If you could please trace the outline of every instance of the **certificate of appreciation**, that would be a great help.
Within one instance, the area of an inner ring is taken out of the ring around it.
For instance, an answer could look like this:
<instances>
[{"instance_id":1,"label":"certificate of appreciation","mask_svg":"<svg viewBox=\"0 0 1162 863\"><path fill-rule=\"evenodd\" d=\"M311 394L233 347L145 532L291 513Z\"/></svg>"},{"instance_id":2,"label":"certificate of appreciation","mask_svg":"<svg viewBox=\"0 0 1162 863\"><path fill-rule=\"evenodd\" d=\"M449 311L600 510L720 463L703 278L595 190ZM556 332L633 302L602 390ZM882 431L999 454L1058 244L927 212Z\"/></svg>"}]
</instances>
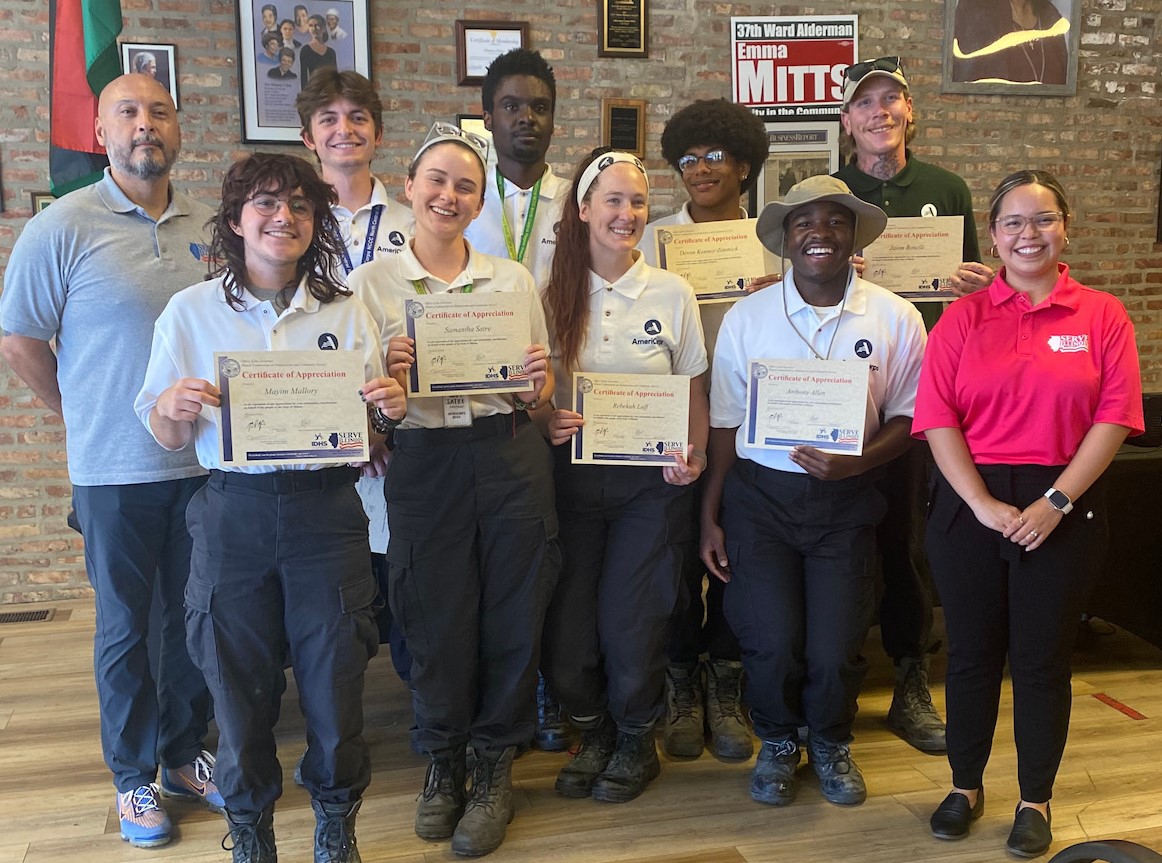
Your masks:
<instances>
[{"instance_id":1,"label":"certificate of appreciation","mask_svg":"<svg viewBox=\"0 0 1162 863\"><path fill-rule=\"evenodd\" d=\"M536 299L528 292L423 294L405 302L406 334L415 340L415 359L408 378L408 394L423 396L471 395L532 391L533 383L524 370L522 360L530 339L530 303Z\"/></svg>"},{"instance_id":2,"label":"certificate of appreciation","mask_svg":"<svg viewBox=\"0 0 1162 863\"><path fill-rule=\"evenodd\" d=\"M221 352L214 354L221 397L220 450L222 464L231 466L358 462L368 460L368 425L366 407L357 393L365 382L364 356L358 351L319 350L274 352Z\"/></svg>"},{"instance_id":3,"label":"certificate of appreciation","mask_svg":"<svg viewBox=\"0 0 1162 863\"><path fill-rule=\"evenodd\" d=\"M951 289L951 277L962 262L964 219L960 216L889 218L884 232L863 251L866 267L863 278L915 302L951 300L957 298Z\"/></svg>"},{"instance_id":4,"label":"certificate of appreciation","mask_svg":"<svg viewBox=\"0 0 1162 863\"><path fill-rule=\"evenodd\" d=\"M678 375L644 375L573 372L574 410L584 417L585 423L573 438L572 463L644 466L673 465L677 454L686 455L689 419L689 377Z\"/></svg>"},{"instance_id":5,"label":"certificate of appreciation","mask_svg":"<svg viewBox=\"0 0 1162 863\"><path fill-rule=\"evenodd\" d=\"M698 302L728 302L747 295L746 287L758 278L777 271L779 267L774 258L762 245L755 232L756 218L680 225L661 226L655 230L656 258L660 267L683 277L693 285Z\"/></svg>"},{"instance_id":6,"label":"certificate of appreciation","mask_svg":"<svg viewBox=\"0 0 1162 863\"><path fill-rule=\"evenodd\" d=\"M758 360L748 360L749 373L745 425L747 447L785 450L804 445L839 454L861 455L864 442L869 370L868 364L856 361L788 360Z\"/></svg>"}]
</instances>

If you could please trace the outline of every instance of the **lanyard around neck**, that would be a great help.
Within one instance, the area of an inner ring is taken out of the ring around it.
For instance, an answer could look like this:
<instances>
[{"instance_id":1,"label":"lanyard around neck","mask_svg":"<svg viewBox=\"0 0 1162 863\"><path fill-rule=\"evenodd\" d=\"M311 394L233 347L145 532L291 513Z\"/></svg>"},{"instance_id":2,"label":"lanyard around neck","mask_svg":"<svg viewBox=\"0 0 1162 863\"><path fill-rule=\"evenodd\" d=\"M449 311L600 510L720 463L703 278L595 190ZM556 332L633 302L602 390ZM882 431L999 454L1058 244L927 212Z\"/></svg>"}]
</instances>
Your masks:
<instances>
[{"instance_id":1,"label":"lanyard around neck","mask_svg":"<svg viewBox=\"0 0 1162 863\"><path fill-rule=\"evenodd\" d=\"M384 204L377 204L372 208L370 217L361 260L361 264L367 263L373 259L380 222L384 208ZM345 244L340 236L342 252L341 260L345 273L350 274L354 268L352 261Z\"/></svg>"},{"instance_id":2,"label":"lanyard around neck","mask_svg":"<svg viewBox=\"0 0 1162 863\"><path fill-rule=\"evenodd\" d=\"M501 212L502 226L508 254L510 259L523 264L532 230L539 201L541 185L544 174L536 181L531 191L532 197L522 230L519 247L516 247L512 229L508 221L505 207L504 178L498 165L496 171L496 180Z\"/></svg>"}]
</instances>

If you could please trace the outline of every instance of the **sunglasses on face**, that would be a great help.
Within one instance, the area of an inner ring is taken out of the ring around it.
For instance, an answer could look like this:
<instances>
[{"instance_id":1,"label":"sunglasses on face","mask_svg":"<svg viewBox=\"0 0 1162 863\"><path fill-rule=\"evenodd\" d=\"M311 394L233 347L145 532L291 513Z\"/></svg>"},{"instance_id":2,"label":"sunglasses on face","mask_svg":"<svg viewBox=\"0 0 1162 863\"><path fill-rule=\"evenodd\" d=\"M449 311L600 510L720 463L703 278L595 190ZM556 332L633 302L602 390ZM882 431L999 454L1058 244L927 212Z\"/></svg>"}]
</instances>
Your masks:
<instances>
[{"instance_id":1,"label":"sunglasses on face","mask_svg":"<svg viewBox=\"0 0 1162 863\"><path fill-rule=\"evenodd\" d=\"M856 63L844 69L843 76L846 81L858 82L869 73L873 71L879 71L894 73L901 69L901 58L897 56L888 56Z\"/></svg>"},{"instance_id":2,"label":"sunglasses on face","mask_svg":"<svg viewBox=\"0 0 1162 863\"><path fill-rule=\"evenodd\" d=\"M677 160L678 169L684 173L691 171L697 166L699 162L703 162L708 168L716 168L725 164L728 154L722 149L713 149L701 156L693 154L686 154Z\"/></svg>"}]
</instances>

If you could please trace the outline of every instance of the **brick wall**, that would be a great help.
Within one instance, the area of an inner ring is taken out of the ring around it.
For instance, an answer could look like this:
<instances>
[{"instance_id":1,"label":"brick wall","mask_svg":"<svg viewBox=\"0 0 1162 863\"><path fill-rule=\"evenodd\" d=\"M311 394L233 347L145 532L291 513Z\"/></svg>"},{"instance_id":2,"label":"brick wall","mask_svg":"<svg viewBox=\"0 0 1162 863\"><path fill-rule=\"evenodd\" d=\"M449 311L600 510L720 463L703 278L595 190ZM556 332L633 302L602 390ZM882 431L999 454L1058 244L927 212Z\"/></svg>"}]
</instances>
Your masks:
<instances>
[{"instance_id":1,"label":"brick wall","mask_svg":"<svg viewBox=\"0 0 1162 863\"><path fill-rule=\"evenodd\" d=\"M1119 295L1135 320L1146 388L1162 390L1162 248L1154 243L1162 142L1162 108L1158 101L1162 0L1083 0L1078 95L1066 98L940 95L943 0L866 0L798 6L689 0L651 0L650 60L597 59L595 0L494 0L472 4L471 12L446 1L371 0L374 76L390 113L376 169L390 188L401 188L407 160L433 118L479 112L479 91L454 86L453 26L457 18L525 20L531 24L531 43L555 66L559 90L553 166L566 176L577 158L599 142L600 97L641 98L648 102L647 151L657 153L661 128L674 109L695 98L729 96L728 21L730 15L858 13L861 56L901 53L905 56L920 128L914 151L965 176L974 194L981 223L989 191L1006 172L1026 166L1050 169L1062 179L1078 211L1067 258L1081 281ZM87 591L80 540L64 525L69 493L61 426L0 363L0 604L75 596ZM241 151L237 113L235 3L197 0L122 0L128 41L176 42L185 149L175 181L212 203L224 168ZM44 3L0 0L0 162L4 211L0 216L0 270L29 213L29 191L47 190L47 14ZM653 158L654 216L670 212L683 201L674 176L658 158Z\"/></svg>"}]
</instances>

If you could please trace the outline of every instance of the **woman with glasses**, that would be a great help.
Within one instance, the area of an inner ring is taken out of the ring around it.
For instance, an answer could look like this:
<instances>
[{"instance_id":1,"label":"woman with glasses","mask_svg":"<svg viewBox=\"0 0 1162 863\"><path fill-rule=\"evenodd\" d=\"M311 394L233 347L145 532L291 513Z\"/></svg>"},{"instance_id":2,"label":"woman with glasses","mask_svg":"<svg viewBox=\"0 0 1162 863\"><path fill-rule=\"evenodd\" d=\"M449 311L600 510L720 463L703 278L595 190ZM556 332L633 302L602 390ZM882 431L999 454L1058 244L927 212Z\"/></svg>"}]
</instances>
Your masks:
<instances>
[{"instance_id":1,"label":"woman with glasses","mask_svg":"<svg viewBox=\"0 0 1162 863\"><path fill-rule=\"evenodd\" d=\"M1069 242L1070 210L1061 184L1045 171L1020 171L1004 179L991 197L989 221L994 253L1003 265L990 287L952 303L932 331L924 359L912 433L929 441L937 468L929 504L926 548L943 605L948 639L947 740L953 790L931 816L931 832L940 839L962 839L984 808L983 776L993 739L1006 657L1012 678L1020 802L1006 848L1016 856L1031 857L1044 853L1052 841L1049 800L1066 741L1070 710L1070 658L1078 620L1099 567L1108 526L1099 480L1126 436L1143 430L1141 390L1133 327L1118 299L1075 282L1059 258Z\"/></svg>"},{"instance_id":2,"label":"woman with glasses","mask_svg":"<svg viewBox=\"0 0 1162 863\"><path fill-rule=\"evenodd\" d=\"M652 730L660 715L672 615L678 599L682 550L695 540L692 485L706 466L705 446L708 433L707 361L693 289L683 278L648 266L636 248L648 217L648 180L641 161L628 153L596 151L578 165L557 234L557 246L544 298L555 345L556 409L546 417L545 432L556 449L557 510L560 516L563 562L561 578L546 620L544 671L549 686L584 737L581 746L557 777L555 789L564 796L623 803L639 796L660 771ZM574 409L573 372L689 376L688 450L663 467L571 464L571 442L586 420Z\"/></svg>"},{"instance_id":3,"label":"woman with glasses","mask_svg":"<svg viewBox=\"0 0 1162 863\"><path fill-rule=\"evenodd\" d=\"M223 414L215 352L353 351L362 359L364 383L358 388L372 428L383 430L404 417L407 399L399 382L384 376L378 329L366 308L334 277L339 234L331 212L335 194L304 159L284 155L256 154L233 164L224 178L220 207L212 223L211 261L218 261L216 277L176 294L157 321L146 379L133 407L160 445L172 451L192 444L210 477L186 512L194 548L185 599L189 649L213 696L220 735L215 777L224 799L237 862L272 863L276 858L272 817L283 783L274 737L287 658L293 667L306 723L308 748L301 772L316 816L314 861L358 861L353 823L371 773L361 714L364 671L378 644L365 515L355 489L358 468L313 459L314 449L287 462L228 464L220 453ZM368 425L362 424L348 433L369 439ZM285 404L294 405L293 386L286 386Z\"/></svg>"},{"instance_id":4,"label":"woman with glasses","mask_svg":"<svg viewBox=\"0 0 1162 863\"><path fill-rule=\"evenodd\" d=\"M699 558L697 542L691 542L684 555L682 583L666 678L666 717L662 748L670 757L697 757L703 751L706 728L710 730L712 752L724 758L749 758L754 746L741 706L742 670L740 648L722 613L723 583L711 577L703 600L705 569ZM663 157L680 176L689 198L678 212L647 224L639 247L647 264L657 266L655 236L659 227L749 218L739 199L757 185L769 149L764 124L746 107L721 99L696 101L675 113L666 124L661 139ZM716 336L729 303L700 304L699 308L708 355L712 355ZM748 287L753 290L778 281L778 274L761 277Z\"/></svg>"},{"instance_id":5,"label":"woman with glasses","mask_svg":"<svg viewBox=\"0 0 1162 863\"><path fill-rule=\"evenodd\" d=\"M432 758L414 820L416 834L426 840L452 839L452 851L465 856L487 855L501 844L513 812L511 769L516 747L532 739L535 723L534 699L543 616L558 569L557 532L549 451L529 416L553 392L545 319L530 272L517 262L478 253L464 238L464 230L481 211L486 185L487 140L437 122L411 163L404 188L415 218L414 236L400 253L356 268L348 278L381 326L389 372L403 383L418 359L415 341L405 335L405 307L426 295L507 292L529 295L529 329L522 364L534 387L528 393L411 397L407 418L394 433L393 455L386 477L390 537L387 552L389 600L412 655L411 675L416 726L413 743ZM470 793L465 793L467 748L474 756Z\"/></svg>"}]
</instances>

